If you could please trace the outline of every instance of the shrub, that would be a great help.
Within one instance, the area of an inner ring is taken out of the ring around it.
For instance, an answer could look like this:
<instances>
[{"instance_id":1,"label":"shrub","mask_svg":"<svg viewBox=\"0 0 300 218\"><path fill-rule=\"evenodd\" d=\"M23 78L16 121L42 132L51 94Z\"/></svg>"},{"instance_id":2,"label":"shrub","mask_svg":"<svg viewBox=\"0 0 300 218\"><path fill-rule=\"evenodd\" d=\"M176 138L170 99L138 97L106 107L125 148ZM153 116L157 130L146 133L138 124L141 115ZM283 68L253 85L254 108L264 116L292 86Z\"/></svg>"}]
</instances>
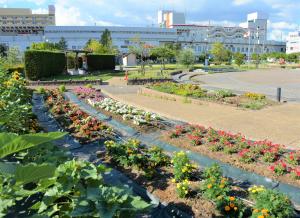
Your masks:
<instances>
[{"instance_id":1,"label":"shrub","mask_svg":"<svg viewBox=\"0 0 300 218\"><path fill-rule=\"evenodd\" d=\"M294 213L293 212L294 210L291 202L287 196L278 192L274 190L267 190L259 192L258 193L255 197L255 203L253 212L252 217L257 217L261 215L265 217L270 217L285 218L293 217Z\"/></svg>"},{"instance_id":2,"label":"shrub","mask_svg":"<svg viewBox=\"0 0 300 218\"><path fill-rule=\"evenodd\" d=\"M26 51L25 52L25 68L26 78L32 80L37 80L62 74L65 70L66 62L65 54L61 52L46 51L28 50Z\"/></svg>"},{"instance_id":3,"label":"shrub","mask_svg":"<svg viewBox=\"0 0 300 218\"><path fill-rule=\"evenodd\" d=\"M38 87L37 89L37 93L41 94L45 94L46 92L45 88L43 87Z\"/></svg>"},{"instance_id":4,"label":"shrub","mask_svg":"<svg viewBox=\"0 0 300 218\"><path fill-rule=\"evenodd\" d=\"M243 215L245 211L245 207L241 201L241 200L238 199L232 196L219 196L221 197L217 198L216 205L218 210L224 215L228 218L232 218L243 217Z\"/></svg>"},{"instance_id":5,"label":"shrub","mask_svg":"<svg viewBox=\"0 0 300 218\"><path fill-rule=\"evenodd\" d=\"M219 90L215 91L215 95L217 98L221 98L232 97L236 95L232 92L233 91L228 90Z\"/></svg>"},{"instance_id":6,"label":"shrub","mask_svg":"<svg viewBox=\"0 0 300 218\"><path fill-rule=\"evenodd\" d=\"M67 65L68 69L74 69L75 67L75 55L73 54L67 54Z\"/></svg>"},{"instance_id":7,"label":"shrub","mask_svg":"<svg viewBox=\"0 0 300 218\"><path fill-rule=\"evenodd\" d=\"M93 88L92 84L88 84L84 86L87 88L92 89Z\"/></svg>"},{"instance_id":8,"label":"shrub","mask_svg":"<svg viewBox=\"0 0 300 218\"><path fill-rule=\"evenodd\" d=\"M67 90L66 89L65 85L60 85L59 88L58 88L61 93L63 93Z\"/></svg>"},{"instance_id":9,"label":"shrub","mask_svg":"<svg viewBox=\"0 0 300 218\"><path fill-rule=\"evenodd\" d=\"M91 71L108 70L114 70L115 68L115 56L113 55L108 55L92 54L88 54L87 56L87 60L88 70Z\"/></svg>"}]
</instances>

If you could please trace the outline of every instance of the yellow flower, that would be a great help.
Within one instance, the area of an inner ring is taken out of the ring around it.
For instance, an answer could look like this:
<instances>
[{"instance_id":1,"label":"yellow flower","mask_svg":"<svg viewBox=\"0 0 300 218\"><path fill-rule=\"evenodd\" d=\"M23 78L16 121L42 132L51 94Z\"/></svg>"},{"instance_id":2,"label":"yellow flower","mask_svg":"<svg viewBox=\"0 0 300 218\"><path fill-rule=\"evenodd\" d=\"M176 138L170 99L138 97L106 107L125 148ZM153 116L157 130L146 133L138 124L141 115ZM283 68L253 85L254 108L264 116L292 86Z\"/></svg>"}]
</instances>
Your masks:
<instances>
[{"instance_id":1,"label":"yellow flower","mask_svg":"<svg viewBox=\"0 0 300 218\"><path fill-rule=\"evenodd\" d=\"M188 194L188 191L185 191L185 194Z\"/></svg>"},{"instance_id":2,"label":"yellow flower","mask_svg":"<svg viewBox=\"0 0 300 218\"><path fill-rule=\"evenodd\" d=\"M224 188L224 185L222 184L218 187L223 188Z\"/></svg>"},{"instance_id":3,"label":"yellow flower","mask_svg":"<svg viewBox=\"0 0 300 218\"><path fill-rule=\"evenodd\" d=\"M253 212L254 213L258 213L260 211L258 209L254 209Z\"/></svg>"},{"instance_id":4,"label":"yellow flower","mask_svg":"<svg viewBox=\"0 0 300 218\"><path fill-rule=\"evenodd\" d=\"M232 203L230 203L230 207L233 208L236 206Z\"/></svg>"},{"instance_id":5,"label":"yellow flower","mask_svg":"<svg viewBox=\"0 0 300 218\"><path fill-rule=\"evenodd\" d=\"M222 196L218 196L217 199L220 200L224 197Z\"/></svg>"},{"instance_id":6,"label":"yellow flower","mask_svg":"<svg viewBox=\"0 0 300 218\"><path fill-rule=\"evenodd\" d=\"M207 187L208 189L212 188L212 184L208 184Z\"/></svg>"},{"instance_id":7,"label":"yellow flower","mask_svg":"<svg viewBox=\"0 0 300 218\"><path fill-rule=\"evenodd\" d=\"M237 211L239 209L236 207L234 207L234 210Z\"/></svg>"},{"instance_id":8,"label":"yellow flower","mask_svg":"<svg viewBox=\"0 0 300 218\"><path fill-rule=\"evenodd\" d=\"M259 218L266 218L262 215L261 215L259 216L257 217Z\"/></svg>"},{"instance_id":9,"label":"yellow flower","mask_svg":"<svg viewBox=\"0 0 300 218\"><path fill-rule=\"evenodd\" d=\"M174 183L177 181L174 179L170 180Z\"/></svg>"},{"instance_id":10,"label":"yellow flower","mask_svg":"<svg viewBox=\"0 0 300 218\"><path fill-rule=\"evenodd\" d=\"M262 209L262 211L260 212L264 213L268 213L268 210L266 209Z\"/></svg>"},{"instance_id":11,"label":"yellow flower","mask_svg":"<svg viewBox=\"0 0 300 218\"><path fill-rule=\"evenodd\" d=\"M235 199L236 198L232 196L228 199L231 201L234 201Z\"/></svg>"},{"instance_id":12,"label":"yellow flower","mask_svg":"<svg viewBox=\"0 0 300 218\"><path fill-rule=\"evenodd\" d=\"M225 206L224 210L225 208L225 211L230 211L231 208L229 206Z\"/></svg>"},{"instance_id":13,"label":"yellow flower","mask_svg":"<svg viewBox=\"0 0 300 218\"><path fill-rule=\"evenodd\" d=\"M180 188L181 186L181 184L179 182L177 185L177 188Z\"/></svg>"},{"instance_id":14,"label":"yellow flower","mask_svg":"<svg viewBox=\"0 0 300 218\"><path fill-rule=\"evenodd\" d=\"M250 192L255 193L256 193L256 190L253 190Z\"/></svg>"}]
</instances>

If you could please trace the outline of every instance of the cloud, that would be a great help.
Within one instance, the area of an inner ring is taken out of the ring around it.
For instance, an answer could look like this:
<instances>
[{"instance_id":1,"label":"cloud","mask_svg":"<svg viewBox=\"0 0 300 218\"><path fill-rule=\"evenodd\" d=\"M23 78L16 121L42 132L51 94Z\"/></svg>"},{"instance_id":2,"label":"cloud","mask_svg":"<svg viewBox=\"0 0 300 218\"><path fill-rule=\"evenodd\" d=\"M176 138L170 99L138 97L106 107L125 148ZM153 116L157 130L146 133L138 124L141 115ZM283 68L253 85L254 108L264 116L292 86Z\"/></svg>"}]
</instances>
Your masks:
<instances>
[{"instance_id":1,"label":"cloud","mask_svg":"<svg viewBox=\"0 0 300 218\"><path fill-rule=\"evenodd\" d=\"M69 2L65 1L63 2L59 1L59 3L55 4L56 10L56 25L65 25L69 26L76 25L82 26L87 24L87 23L83 17L81 16L81 12L79 8L72 6L71 7L69 6L73 4L66 4Z\"/></svg>"},{"instance_id":2,"label":"cloud","mask_svg":"<svg viewBox=\"0 0 300 218\"><path fill-rule=\"evenodd\" d=\"M233 3L233 4L238 6L248 4L254 1L252 0L234 0Z\"/></svg>"}]
</instances>

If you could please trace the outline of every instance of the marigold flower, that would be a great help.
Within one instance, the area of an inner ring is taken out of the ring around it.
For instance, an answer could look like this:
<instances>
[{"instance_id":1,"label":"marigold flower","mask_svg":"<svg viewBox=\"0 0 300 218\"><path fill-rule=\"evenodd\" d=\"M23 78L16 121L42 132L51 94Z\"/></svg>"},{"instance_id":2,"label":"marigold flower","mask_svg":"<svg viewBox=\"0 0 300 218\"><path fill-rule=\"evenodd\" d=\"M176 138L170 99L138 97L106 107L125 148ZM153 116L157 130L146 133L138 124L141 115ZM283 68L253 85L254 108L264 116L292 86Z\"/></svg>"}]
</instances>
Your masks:
<instances>
[{"instance_id":1,"label":"marigold flower","mask_svg":"<svg viewBox=\"0 0 300 218\"><path fill-rule=\"evenodd\" d=\"M208 189L212 188L212 184L208 184L207 187Z\"/></svg>"},{"instance_id":2,"label":"marigold flower","mask_svg":"<svg viewBox=\"0 0 300 218\"><path fill-rule=\"evenodd\" d=\"M225 206L224 210L225 208L225 211L230 211L231 208L229 206Z\"/></svg>"},{"instance_id":3,"label":"marigold flower","mask_svg":"<svg viewBox=\"0 0 300 218\"><path fill-rule=\"evenodd\" d=\"M268 213L268 210L266 209L262 209L262 211L261 212L265 214L266 213Z\"/></svg>"},{"instance_id":4,"label":"marigold flower","mask_svg":"<svg viewBox=\"0 0 300 218\"><path fill-rule=\"evenodd\" d=\"M229 206L232 208L234 208L236 206L232 203L231 202Z\"/></svg>"},{"instance_id":5,"label":"marigold flower","mask_svg":"<svg viewBox=\"0 0 300 218\"><path fill-rule=\"evenodd\" d=\"M234 201L235 199L236 198L232 196L228 199L231 201Z\"/></svg>"},{"instance_id":6,"label":"marigold flower","mask_svg":"<svg viewBox=\"0 0 300 218\"><path fill-rule=\"evenodd\" d=\"M257 217L259 218L266 218L262 215L261 215L259 216Z\"/></svg>"},{"instance_id":7,"label":"marigold flower","mask_svg":"<svg viewBox=\"0 0 300 218\"><path fill-rule=\"evenodd\" d=\"M234 207L234 210L237 211L239 209L236 207Z\"/></svg>"}]
</instances>

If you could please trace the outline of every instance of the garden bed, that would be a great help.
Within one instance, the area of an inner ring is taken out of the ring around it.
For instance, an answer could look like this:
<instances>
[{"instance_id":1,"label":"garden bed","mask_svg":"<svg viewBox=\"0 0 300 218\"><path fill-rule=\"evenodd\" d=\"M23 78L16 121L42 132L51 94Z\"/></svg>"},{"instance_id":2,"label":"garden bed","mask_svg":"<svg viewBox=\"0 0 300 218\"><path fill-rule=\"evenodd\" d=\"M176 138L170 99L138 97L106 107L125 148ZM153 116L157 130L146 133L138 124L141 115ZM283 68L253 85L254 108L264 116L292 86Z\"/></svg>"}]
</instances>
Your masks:
<instances>
[{"instance_id":1,"label":"garden bed","mask_svg":"<svg viewBox=\"0 0 300 218\"><path fill-rule=\"evenodd\" d=\"M30 86L44 86L51 85L55 86L60 85L69 85L75 86L88 84L97 85L102 85L103 83L101 79L97 80L87 80L89 79L83 80L74 80L71 79L67 80L61 80L43 81L29 81L28 84Z\"/></svg>"},{"instance_id":2,"label":"garden bed","mask_svg":"<svg viewBox=\"0 0 300 218\"><path fill-rule=\"evenodd\" d=\"M284 146L265 141L254 142L246 139L240 135L235 135L221 131L217 131L211 128L207 129L200 126L190 126L177 126L174 131L162 133L162 140L181 148L190 150L220 161L227 163L250 172L254 172L265 177L274 179L274 180L300 187L300 151L290 152L285 150Z\"/></svg>"},{"instance_id":3,"label":"garden bed","mask_svg":"<svg viewBox=\"0 0 300 218\"><path fill-rule=\"evenodd\" d=\"M169 100L179 100L183 101L187 103L192 103L201 104L201 101L207 101L219 103L233 106L246 109L258 110L264 108L268 106L278 105L279 103L267 98L265 95L256 93L246 93L242 95L237 95L228 90L224 90L210 91L203 89L198 85L186 84L181 84L170 82L166 82L162 83L158 83L151 85L147 86L147 88L142 88L140 92L141 94L153 96L158 97Z\"/></svg>"},{"instance_id":4,"label":"garden bed","mask_svg":"<svg viewBox=\"0 0 300 218\"><path fill-rule=\"evenodd\" d=\"M98 90L91 88L84 87L74 88L73 92L77 95L77 97L84 101L88 104L92 106L103 114L129 126L139 131L146 133L164 129L166 128L162 118L157 115L153 113L147 112L128 105L122 103L102 95L100 90Z\"/></svg>"},{"instance_id":5,"label":"garden bed","mask_svg":"<svg viewBox=\"0 0 300 218\"><path fill-rule=\"evenodd\" d=\"M77 106L65 100L61 93L57 90L49 90L46 95L46 100L45 102L54 118L59 122L61 126L80 142L81 144L85 144L90 143L95 141L109 139L113 137L113 130L103 123L94 118L93 118L83 111Z\"/></svg>"},{"instance_id":6,"label":"garden bed","mask_svg":"<svg viewBox=\"0 0 300 218\"><path fill-rule=\"evenodd\" d=\"M154 79L151 78L147 79L128 79L127 84L128 85L143 85L156 83L161 82L171 82L175 81L172 79L164 78Z\"/></svg>"}]
</instances>

